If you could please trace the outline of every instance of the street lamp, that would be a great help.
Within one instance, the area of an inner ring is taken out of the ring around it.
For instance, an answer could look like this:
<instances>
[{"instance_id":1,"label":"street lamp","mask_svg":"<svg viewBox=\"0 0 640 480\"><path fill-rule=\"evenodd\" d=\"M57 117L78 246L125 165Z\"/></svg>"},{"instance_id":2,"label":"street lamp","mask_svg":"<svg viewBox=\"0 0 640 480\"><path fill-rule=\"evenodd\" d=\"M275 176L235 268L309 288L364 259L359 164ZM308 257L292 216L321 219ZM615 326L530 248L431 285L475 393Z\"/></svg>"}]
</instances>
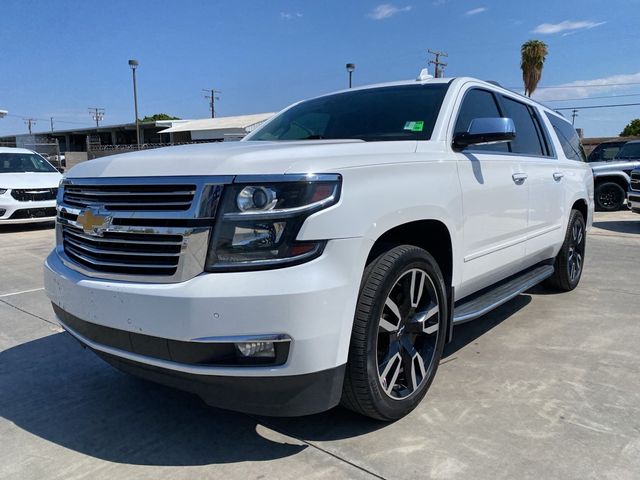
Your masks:
<instances>
[{"instance_id":1,"label":"street lamp","mask_svg":"<svg viewBox=\"0 0 640 480\"><path fill-rule=\"evenodd\" d=\"M131 59L128 62L129 66L131 67L133 79L133 87L134 101L135 117L136 131L137 145L138 151L140 148L140 131L138 113L137 95L136 78L136 70L139 64L137 60Z\"/></svg>"},{"instance_id":2,"label":"street lamp","mask_svg":"<svg viewBox=\"0 0 640 480\"><path fill-rule=\"evenodd\" d=\"M352 88L352 76L353 72L355 69L355 64L351 63L347 63L346 65L346 69L348 73L349 83L349 88Z\"/></svg>"}]
</instances>

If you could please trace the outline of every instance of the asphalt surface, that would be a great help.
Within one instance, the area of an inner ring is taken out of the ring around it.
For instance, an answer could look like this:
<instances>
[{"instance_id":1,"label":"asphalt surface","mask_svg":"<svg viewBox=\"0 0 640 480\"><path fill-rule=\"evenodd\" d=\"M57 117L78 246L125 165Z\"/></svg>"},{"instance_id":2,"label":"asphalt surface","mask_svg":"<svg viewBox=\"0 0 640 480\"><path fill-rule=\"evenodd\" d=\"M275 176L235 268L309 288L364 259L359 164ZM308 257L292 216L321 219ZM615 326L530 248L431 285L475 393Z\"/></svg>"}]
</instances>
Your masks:
<instances>
[{"instance_id":1,"label":"asphalt surface","mask_svg":"<svg viewBox=\"0 0 640 480\"><path fill-rule=\"evenodd\" d=\"M589 236L585 270L580 287L568 294L550 294L538 286L477 321L456 328L454 343L448 346L437 376L424 402L409 416L392 424L377 423L338 408L326 413L298 419L261 418L208 408L197 397L132 378L116 371L82 348L57 326L42 287L42 261L53 245L53 231L49 226L0 228L0 479L43 479L188 478L295 479L300 478L471 479L640 479L640 215L624 212L596 215L596 227Z\"/></svg>"}]
</instances>

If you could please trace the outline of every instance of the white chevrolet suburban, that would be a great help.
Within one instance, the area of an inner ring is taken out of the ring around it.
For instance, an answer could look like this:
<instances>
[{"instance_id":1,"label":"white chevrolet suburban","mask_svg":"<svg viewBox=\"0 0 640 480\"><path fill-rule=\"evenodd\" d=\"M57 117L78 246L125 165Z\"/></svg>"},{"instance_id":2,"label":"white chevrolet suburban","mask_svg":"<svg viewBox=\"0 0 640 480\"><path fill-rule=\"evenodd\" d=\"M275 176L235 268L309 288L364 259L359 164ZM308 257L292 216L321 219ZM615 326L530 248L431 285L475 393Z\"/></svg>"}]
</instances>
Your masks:
<instances>
[{"instance_id":1,"label":"white chevrolet suburban","mask_svg":"<svg viewBox=\"0 0 640 480\"><path fill-rule=\"evenodd\" d=\"M241 142L180 146L107 157L79 164L68 172L58 193L57 245L45 263L45 286L61 325L76 339L119 370L198 394L211 406L266 415L304 415L329 409L340 403L360 413L382 420L396 420L411 411L422 400L434 377L446 342L451 341L455 325L477 318L543 280L553 289L568 291L577 286L583 269L586 235L593 218L593 178L574 129L562 116L528 99L491 83L468 78L434 79L424 73L416 80L347 90L297 103L281 112Z\"/></svg>"}]
</instances>

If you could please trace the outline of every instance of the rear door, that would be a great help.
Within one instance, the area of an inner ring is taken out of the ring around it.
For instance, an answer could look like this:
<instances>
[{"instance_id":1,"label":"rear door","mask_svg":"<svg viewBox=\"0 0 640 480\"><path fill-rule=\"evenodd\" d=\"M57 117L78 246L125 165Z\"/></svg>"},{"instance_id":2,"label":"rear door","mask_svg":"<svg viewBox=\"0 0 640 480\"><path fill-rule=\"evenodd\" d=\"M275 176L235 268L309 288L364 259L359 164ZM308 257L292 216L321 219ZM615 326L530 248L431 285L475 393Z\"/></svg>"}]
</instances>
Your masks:
<instances>
[{"instance_id":1,"label":"rear door","mask_svg":"<svg viewBox=\"0 0 640 480\"><path fill-rule=\"evenodd\" d=\"M525 247L526 267L553 256L555 246L562 243L563 232L562 225L567 206L565 199L565 172L562 163L554 153L549 136L535 107L509 95L500 95L500 100L505 116L513 119L516 129L516 137L510 144L511 155L518 156L529 186L529 205L526 248Z\"/></svg>"},{"instance_id":2,"label":"rear door","mask_svg":"<svg viewBox=\"0 0 640 480\"><path fill-rule=\"evenodd\" d=\"M454 151L457 162L463 200L463 220L464 238L462 255L464 260L462 290L456 293L459 298L489 285L520 270L525 254L525 245L528 217L528 183L522 167L522 157L511 155L507 143L471 146L462 151ZM487 88L472 87L462 91L458 104L451 138L458 132L466 132L473 118L487 118L504 117L496 94Z\"/></svg>"}]
</instances>

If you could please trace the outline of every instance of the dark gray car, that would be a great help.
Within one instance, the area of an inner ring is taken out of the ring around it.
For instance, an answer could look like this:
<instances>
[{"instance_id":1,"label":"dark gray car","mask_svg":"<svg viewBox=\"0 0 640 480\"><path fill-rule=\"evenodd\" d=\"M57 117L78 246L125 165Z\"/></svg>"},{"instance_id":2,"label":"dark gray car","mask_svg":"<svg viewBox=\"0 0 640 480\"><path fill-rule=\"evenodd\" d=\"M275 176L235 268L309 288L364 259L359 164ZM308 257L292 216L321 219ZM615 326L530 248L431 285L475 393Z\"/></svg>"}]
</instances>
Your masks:
<instances>
[{"instance_id":1,"label":"dark gray car","mask_svg":"<svg viewBox=\"0 0 640 480\"><path fill-rule=\"evenodd\" d=\"M613 159L608 161L592 162L590 164L593 170L594 177L595 197L595 206L597 210L604 211L612 211L619 210L623 205L626 197L626 193L629 188L631 171L640 167L640 140L636 140L627 142Z\"/></svg>"}]
</instances>

